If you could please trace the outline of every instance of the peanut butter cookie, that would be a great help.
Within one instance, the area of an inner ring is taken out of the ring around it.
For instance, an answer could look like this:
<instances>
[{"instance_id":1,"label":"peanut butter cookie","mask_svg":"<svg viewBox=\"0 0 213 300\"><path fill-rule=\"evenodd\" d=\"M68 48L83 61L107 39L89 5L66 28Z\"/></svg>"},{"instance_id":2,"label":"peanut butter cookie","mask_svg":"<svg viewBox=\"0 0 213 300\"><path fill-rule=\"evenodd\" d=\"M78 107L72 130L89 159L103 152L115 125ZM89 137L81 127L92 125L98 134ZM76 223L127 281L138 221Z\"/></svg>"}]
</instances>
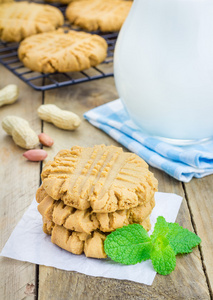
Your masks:
<instances>
[{"instance_id":1,"label":"peanut butter cookie","mask_svg":"<svg viewBox=\"0 0 213 300\"><path fill-rule=\"evenodd\" d=\"M80 255L84 252L87 257L100 258L107 258L106 254L104 250L104 241L106 238L106 234L97 230L98 231L94 231L90 234L79 232L72 231L67 229L63 226L56 225L55 223L44 218L43 221L43 231L47 234L51 235L51 242L68 251L74 254ZM149 217L141 224L147 231L150 230L151 226Z\"/></svg>"},{"instance_id":2,"label":"peanut butter cookie","mask_svg":"<svg viewBox=\"0 0 213 300\"><path fill-rule=\"evenodd\" d=\"M93 212L102 213L114 212L118 210L126 210L149 202L153 197L157 189L157 181L152 173L148 169L148 165L140 157L135 154L127 152L123 152L122 148L113 146L97 145L97 146L85 148L76 146L68 150L63 150L58 153L53 161L49 161L45 166L41 175L43 182L40 192L44 189L47 194L55 200L63 200L64 204L73 207L77 209L84 210L90 207Z\"/></svg>"},{"instance_id":3,"label":"peanut butter cookie","mask_svg":"<svg viewBox=\"0 0 213 300\"><path fill-rule=\"evenodd\" d=\"M66 16L69 21L73 24L79 26L79 27L89 31L101 30L102 32L113 31L119 31L125 20L130 10L133 1L115 0L83 0L81 1L75 1L70 3L66 10Z\"/></svg>"},{"instance_id":4,"label":"peanut butter cookie","mask_svg":"<svg viewBox=\"0 0 213 300\"><path fill-rule=\"evenodd\" d=\"M60 10L52 6L33 3L24 2L18 2L4 3L0 5L0 39L10 42L18 42L27 37L38 33L52 31L64 24L64 19L62 14Z\"/></svg>"},{"instance_id":5,"label":"peanut butter cookie","mask_svg":"<svg viewBox=\"0 0 213 300\"><path fill-rule=\"evenodd\" d=\"M93 231L98 229L104 232L110 232L125 225L136 223L141 225L145 219L150 215L155 204L154 197L148 202L143 205L132 208L128 210L123 210L110 213L95 213L90 210L92 209L81 210L77 210L70 206L64 205L63 201L59 201L55 200L49 196L47 196L38 204L38 210L41 214L46 220L53 221L57 225L63 225L67 229L78 232L84 232L89 234Z\"/></svg>"},{"instance_id":6,"label":"peanut butter cookie","mask_svg":"<svg viewBox=\"0 0 213 300\"><path fill-rule=\"evenodd\" d=\"M19 58L25 66L32 70L45 73L64 72L82 71L83 70L99 64L106 58L107 52L107 44L104 38L84 32L79 32L71 30L68 32L62 29L51 32L38 34L27 38L21 42L18 52Z\"/></svg>"}]
</instances>

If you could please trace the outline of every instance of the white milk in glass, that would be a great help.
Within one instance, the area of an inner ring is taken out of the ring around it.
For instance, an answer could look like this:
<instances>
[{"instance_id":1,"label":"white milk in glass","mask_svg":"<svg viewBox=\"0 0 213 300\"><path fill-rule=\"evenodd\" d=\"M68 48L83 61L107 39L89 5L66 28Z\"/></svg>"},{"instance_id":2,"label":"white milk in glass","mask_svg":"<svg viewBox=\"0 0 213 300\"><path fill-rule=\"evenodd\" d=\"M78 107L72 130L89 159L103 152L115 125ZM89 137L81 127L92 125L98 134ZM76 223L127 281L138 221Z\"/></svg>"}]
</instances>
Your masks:
<instances>
[{"instance_id":1,"label":"white milk in glass","mask_svg":"<svg viewBox=\"0 0 213 300\"><path fill-rule=\"evenodd\" d=\"M141 127L143 131L151 135L176 140L188 140L192 141L213 137L213 1L205 0L134 0L132 8L120 32L116 45L114 63L114 73L116 86L119 94L133 120Z\"/></svg>"}]
</instances>

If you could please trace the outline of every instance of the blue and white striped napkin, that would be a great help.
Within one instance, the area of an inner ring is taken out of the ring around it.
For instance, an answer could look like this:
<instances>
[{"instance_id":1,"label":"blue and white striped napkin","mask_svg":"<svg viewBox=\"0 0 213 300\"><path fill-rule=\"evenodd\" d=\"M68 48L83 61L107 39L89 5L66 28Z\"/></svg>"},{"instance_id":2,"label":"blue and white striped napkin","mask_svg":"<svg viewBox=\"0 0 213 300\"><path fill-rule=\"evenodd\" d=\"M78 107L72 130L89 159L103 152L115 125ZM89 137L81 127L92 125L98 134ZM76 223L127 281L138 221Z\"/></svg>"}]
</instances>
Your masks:
<instances>
[{"instance_id":1,"label":"blue and white striped napkin","mask_svg":"<svg viewBox=\"0 0 213 300\"><path fill-rule=\"evenodd\" d=\"M202 144L198 144L191 146L175 146L161 141L145 134L131 121L120 99L118 99L93 109L85 113L84 117L93 125L104 131L121 144L144 159L148 164L164 171L173 177L180 181L189 182L193 177L200 178L213 173L213 141L206 142Z\"/></svg>"}]
</instances>

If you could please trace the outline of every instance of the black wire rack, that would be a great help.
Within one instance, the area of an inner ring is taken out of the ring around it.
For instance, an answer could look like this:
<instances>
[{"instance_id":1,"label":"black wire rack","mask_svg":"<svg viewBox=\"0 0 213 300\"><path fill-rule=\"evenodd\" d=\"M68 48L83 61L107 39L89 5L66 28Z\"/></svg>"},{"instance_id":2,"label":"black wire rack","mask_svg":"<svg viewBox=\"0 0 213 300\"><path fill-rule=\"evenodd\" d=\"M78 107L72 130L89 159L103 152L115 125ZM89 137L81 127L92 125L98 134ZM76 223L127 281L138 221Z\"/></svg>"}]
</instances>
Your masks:
<instances>
[{"instance_id":1,"label":"black wire rack","mask_svg":"<svg viewBox=\"0 0 213 300\"><path fill-rule=\"evenodd\" d=\"M89 81L103 78L113 76L113 70L112 66L110 66L113 61L113 57L114 49L117 37L117 33L106 33L94 32L101 36L105 39L108 45L108 50L107 57L104 62L99 65L80 72L58 73L51 73L45 74L32 71L25 67L21 61L19 60L17 52L19 45L18 43L11 43L0 41L0 63L6 67L10 71L27 84L36 90L44 91L47 90L81 83ZM107 65L110 67L105 68L104 65Z\"/></svg>"}]
</instances>

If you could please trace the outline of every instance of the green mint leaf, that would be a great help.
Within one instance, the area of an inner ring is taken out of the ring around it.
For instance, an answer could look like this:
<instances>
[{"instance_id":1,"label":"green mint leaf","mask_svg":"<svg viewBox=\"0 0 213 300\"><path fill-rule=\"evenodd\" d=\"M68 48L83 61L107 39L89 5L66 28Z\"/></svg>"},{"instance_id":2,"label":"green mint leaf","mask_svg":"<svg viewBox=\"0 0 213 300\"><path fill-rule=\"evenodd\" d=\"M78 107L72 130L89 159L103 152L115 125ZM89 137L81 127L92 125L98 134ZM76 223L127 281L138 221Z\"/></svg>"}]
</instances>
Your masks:
<instances>
[{"instance_id":1,"label":"green mint leaf","mask_svg":"<svg viewBox=\"0 0 213 300\"><path fill-rule=\"evenodd\" d=\"M167 235L170 245L176 254L180 253L180 254L192 252L192 248L198 245L201 241L200 237L198 236L194 233L176 223L168 223L169 231Z\"/></svg>"},{"instance_id":2,"label":"green mint leaf","mask_svg":"<svg viewBox=\"0 0 213 300\"><path fill-rule=\"evenodd\" d=\"M168 234L169 230L168 222L166 222L165 218L161 216L160 215L157 219L157 221L155 225L154 230L151 236L150 236L153 242L157 239L160 237L158 236L166 236Z\"/></svg>"},{"instance_id":3,"label":"green mint leaf","mask_svg":"<svg viewBox=\"0 0 213 300\"><path fill-rule=\"evenodd\" d=\"M176 260L175 253L169 243L168 239L162 236L156 239L153 246L151 253L151 258L153 266L156 272L162 275L167 275L171 273L175 268L176 264Z\"/></svg>"},{"instance_id":4,"label":"green mint leaf","mask_svg":"<svg viewBox=\"0 0 213 300\"><path fill-rule=\"evenodd\" d=\"M104 242L104 249L107 255L113 260L120 263L128 265L135 264L144 260L150 259L150 254L152 247L151 240L146 231L141 225L137 224L132 224L115 230L115 231L109 234Z\"/></svg>"}]
</instances>

